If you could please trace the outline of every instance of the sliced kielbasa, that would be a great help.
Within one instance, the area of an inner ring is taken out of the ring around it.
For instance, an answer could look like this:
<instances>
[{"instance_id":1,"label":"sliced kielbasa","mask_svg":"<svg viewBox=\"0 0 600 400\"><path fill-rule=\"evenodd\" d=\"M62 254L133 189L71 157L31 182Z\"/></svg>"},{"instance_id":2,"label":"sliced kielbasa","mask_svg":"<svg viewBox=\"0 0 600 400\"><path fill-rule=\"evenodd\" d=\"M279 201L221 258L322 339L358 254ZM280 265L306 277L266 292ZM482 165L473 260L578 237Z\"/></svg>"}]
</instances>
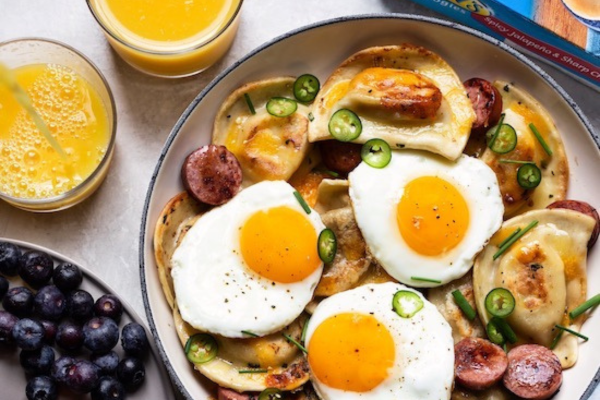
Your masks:
<instances>
[{"instance_id":1,"label":"sliced kielbasa","mask_svg":"<svg viewBox=\"0 0 600 400\"><path fill-rule=\"evenodd\" d=\"M558 357L550 350L544 346L533 344L528 344L514 347L508 354L508 367L503 379L504 384L506 388L519 397L525 399L540 400L547 399L553 395L559 388L562 382L562 368Z\"/></svg>"},{"instance_id":2,"label":"sliced kielbasa","mask_svg":"<svg viewBox=\"0 0 600 400\"><path fill-rule=\"evenodd\" d=\"M487 80L480 78L472 78L464 82L464 84L467 94L472 103L476 118L472 126L472 133L478 135L486 133L488 129L498 123L502 112L503 103L500 92Z\"/></svg>"},{"instance_id":3,"label":"sliced kielbasa","mask_svg":"<svg viewBox=\"0 0 600 400\"><path fill-rule=\"evenodd\" d=\"M258 396L245 393L240 393L236 391L220 387L218 389L218 400L256 400Z\"/></svg>"},{"instance_id":4,"label":"sliced kielbasa","mask_svg":"<svg viewBox=\"0 0 600 400\"><path fill-rule=\"evenodd\" d=\"M589 241L588 244L588 249L590 249L596 242L600 233L600 217L596 209L588 203L582 201L572 200L559 200L546 207L550 209L560 208L567 209L580 212L589 216L595 219L596 223Z\"/></svg>"},{"instance_id":5,"label":"sliced kielbasa","mask_svg":"<svg viewBox=\"0 0 600 400\"><path fill-rule=\"evenodd\" d=\"M203 203L214 205L220 205L225 203L233 197L240 189L242 181L242 172L241 167L236 157L223 146L213 145L208 145L200 148L191 153L185 160L182 167L181 174L184 187L192 197Z\"/></svg>"},{"instance_id":6,"label":"sliced kielbasa","mask_svg":"<svg viewBox=\"0 0 600 400\"><path fill-rule=\"evenodd\" d=\"M508 364L508 360L506 354L503 349L487 340L479 338L466 338L455 344L455 371L456 381L463 386L469 389L476 390L483 390L489 388L501 380Z\"/></svg>"},{"instance_id":7,"label":"sliced kielbasa","mask_svg":"<svg viewBox=\"0 0 600 400\"><path fill-rule=\"evenodd\" d=\"M327 140L318 143L323 162L327 168L333 171L343 173L349 173L359 165L362 160L361 157L361 150L362 146L358 144L343 142L336 140Z\"/></svg>"}]
</instances>

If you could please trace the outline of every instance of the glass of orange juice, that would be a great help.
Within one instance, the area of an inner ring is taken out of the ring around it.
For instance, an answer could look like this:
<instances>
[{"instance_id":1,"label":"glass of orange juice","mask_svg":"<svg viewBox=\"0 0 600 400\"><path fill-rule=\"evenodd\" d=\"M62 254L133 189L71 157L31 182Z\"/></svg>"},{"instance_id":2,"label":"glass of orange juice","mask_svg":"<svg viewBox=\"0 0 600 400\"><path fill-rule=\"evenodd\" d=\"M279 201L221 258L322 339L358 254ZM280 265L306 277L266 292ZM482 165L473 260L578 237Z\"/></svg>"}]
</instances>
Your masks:
<instances>
[{"instance_id":1,"label":"glass of orange juice","mask_svg":"<svg viewBox=\"0 0 600 400\"><path fill-rule=\"evenodd\" d=\"M239 15L243 0L86 0L90 10L104 31L109 42L113 48L127 63L141 71L155 76L172 78L189 76L201 72L223 57L231 46L239 24Z\"/></svg>"},{"instance_id":2,"label":"glass of orange juice","mask_svg":"<svg viewBox=\"0 0 600 400\"><path fill-rule=\"evenodd\" d=\"M58 42L42 39L21 39L0 43L0 62L10 69L11 81L15 81L27 95L25 100L19 100L6 82L0 81L0 199L25 210L46 212L64 209L79 203L91 195L100 185L106 176L114 152L116 131L116 115L113 96L105 79L95 66L83 55L70 47ZM23 106L22 101L28 102L42 119L62 152L53 147L36 125L33 118Z\"/></svg>"}]
</instances>

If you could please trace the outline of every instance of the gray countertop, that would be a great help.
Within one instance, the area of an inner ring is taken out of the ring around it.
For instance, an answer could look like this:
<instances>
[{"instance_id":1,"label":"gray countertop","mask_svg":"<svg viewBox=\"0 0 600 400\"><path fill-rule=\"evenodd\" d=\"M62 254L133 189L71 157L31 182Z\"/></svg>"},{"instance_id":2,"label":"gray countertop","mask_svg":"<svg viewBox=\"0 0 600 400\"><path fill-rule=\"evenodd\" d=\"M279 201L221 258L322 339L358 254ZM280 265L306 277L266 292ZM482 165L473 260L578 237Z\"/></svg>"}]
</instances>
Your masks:
<instances>
[{"instance_id":1,"label":"gray countertop","mask_svg":"<svg viewBox=\"0 0 600 400\"><path fill-rule=\"evenodd\" d=\"M217 74L254 48L283 33L307 24L338 16L381 12L414 13L435 16L439 15L406 0L246 0L243 6L240 29L232 48L224 59L203 73L194 77L176 80L159 79L144 75L128 66L112 51L83 0L0 0L0 41L24 37L44 37L62 41L78 49L90 58L106 76L115 97L118 114L118 129L116 153L107 180L96 194L82 204L61 212L50 214L35 214L18 210L4 203L0 203L0 236L23 240L48 247L78 261L98 274L145 319L139 278L138 239L142 209L147 187L163 144L180 115L191 101ZM542 63L543 68L559 82L581 107L590 120L596 132L600 132L600 115L597 111L599 94L552 67Z\"/></svg>"}]
</instances>

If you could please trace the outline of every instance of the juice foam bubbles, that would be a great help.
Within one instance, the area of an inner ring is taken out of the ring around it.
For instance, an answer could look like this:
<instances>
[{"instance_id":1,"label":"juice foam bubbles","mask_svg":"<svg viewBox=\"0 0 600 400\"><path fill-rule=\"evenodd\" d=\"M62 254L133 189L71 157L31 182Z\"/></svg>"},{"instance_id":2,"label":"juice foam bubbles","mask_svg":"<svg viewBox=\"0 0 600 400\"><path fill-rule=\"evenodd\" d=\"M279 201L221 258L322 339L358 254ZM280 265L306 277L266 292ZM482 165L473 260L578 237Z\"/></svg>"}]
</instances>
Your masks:
<instances>
[{"instance_id":1,"label":"juice foam bubbles","mask_svg":"<svg viewBox=\"0 0 600 400\"><path fill-rule=\"evenodd\" d=\"M33 105L45 122L55 138L68 155L65 160L54 150L36 127L32 119L5 88L0 88L0 192L13 197L32 199L49 198L61 195L76 187L92 174L105 155L110 138L108 116L100 97L87 81L69 68L63 66L46 64L37 64L17 68L14 72L17 80L30 97Z\"/></svg>"}]
</instances>

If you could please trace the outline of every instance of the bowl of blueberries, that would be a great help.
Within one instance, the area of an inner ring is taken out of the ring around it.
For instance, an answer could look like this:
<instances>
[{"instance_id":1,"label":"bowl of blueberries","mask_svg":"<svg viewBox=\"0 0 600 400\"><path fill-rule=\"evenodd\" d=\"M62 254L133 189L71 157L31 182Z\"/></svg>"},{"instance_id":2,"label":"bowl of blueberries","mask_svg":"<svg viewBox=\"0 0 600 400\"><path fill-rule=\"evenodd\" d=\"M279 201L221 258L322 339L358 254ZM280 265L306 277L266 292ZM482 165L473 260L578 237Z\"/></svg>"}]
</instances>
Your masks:
<instances>
[{"instance_id":1,"label":"bowl of blueberries","mask_svg":"<svg viewBox=\"0 0 600 400\"><path fill-rule=\"evenodd\" d=\"M25 243L0 239L0 374L1 398L37 400L52 400L60 398L83 398L88 395L93 400L145 399L152 398L168 399L173 397L170 383L141 322L135 313L115 295L94 275L57 253Z\"/></svg>"}]
</instances>

